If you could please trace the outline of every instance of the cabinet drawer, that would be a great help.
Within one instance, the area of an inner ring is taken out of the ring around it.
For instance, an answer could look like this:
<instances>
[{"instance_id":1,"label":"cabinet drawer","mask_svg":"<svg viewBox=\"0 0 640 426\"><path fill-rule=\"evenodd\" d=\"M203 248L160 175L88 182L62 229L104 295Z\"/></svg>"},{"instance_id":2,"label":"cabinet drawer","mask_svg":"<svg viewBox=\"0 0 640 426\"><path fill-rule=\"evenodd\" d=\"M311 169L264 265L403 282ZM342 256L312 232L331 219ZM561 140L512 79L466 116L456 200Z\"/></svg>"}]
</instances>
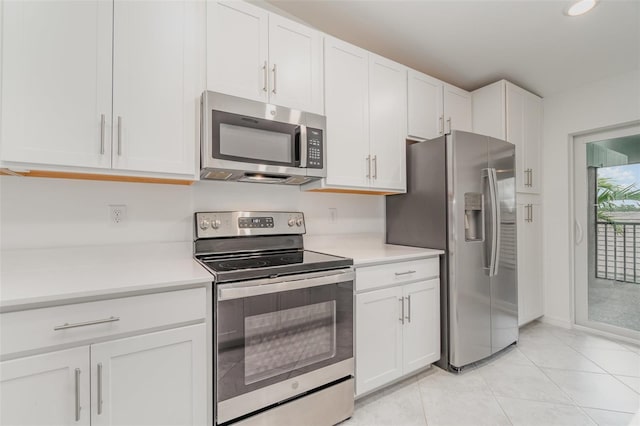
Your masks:
<instances>
[{"instance_id":1,"label":"cabinet drawer","mask_svg":"<svg viewBox=\"0 0 640 426\"><path fill-rule=\"evenodd\" d=\"M206 308L206 288L191 289L150 294L138 296L28 310L0 314L0 338L2 355L79 342L88 343L93 339L98 339L110 336L195 320L204 319Z\"/></svg>"},{"instance_id":2,"label":"cabinet drawer","mask_svg":"<svg viewBox=\"0 0 640 426\"><path fill-rule=\"evenodd\" d=\"M408 261L358 268L356 270L356 281L355 286L357 292L374 289L379 287L439 276L439 257Z\"/></svg>"}]
</instances>

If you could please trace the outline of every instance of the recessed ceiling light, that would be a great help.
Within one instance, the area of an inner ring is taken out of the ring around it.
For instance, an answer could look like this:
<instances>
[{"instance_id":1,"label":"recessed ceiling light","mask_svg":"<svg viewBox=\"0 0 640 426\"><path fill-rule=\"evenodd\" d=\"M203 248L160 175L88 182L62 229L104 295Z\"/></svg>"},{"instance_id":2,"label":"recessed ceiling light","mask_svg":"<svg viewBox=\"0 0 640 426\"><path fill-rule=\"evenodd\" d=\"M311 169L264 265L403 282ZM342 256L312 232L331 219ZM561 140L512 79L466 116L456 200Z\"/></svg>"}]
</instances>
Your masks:
<instances>
[{"instance_id":1,"label":"recessed ceiling light","mask_svg":"<svg viewBox=\"0 0 640 426\"><path fill-rule=\"evenodd\" d=\"M586 13L595 7L597 0L580 0L576 2L571 6L570 6L566 12L567 15L572 16L578 16Z\"/></svg>"}]
</instances>

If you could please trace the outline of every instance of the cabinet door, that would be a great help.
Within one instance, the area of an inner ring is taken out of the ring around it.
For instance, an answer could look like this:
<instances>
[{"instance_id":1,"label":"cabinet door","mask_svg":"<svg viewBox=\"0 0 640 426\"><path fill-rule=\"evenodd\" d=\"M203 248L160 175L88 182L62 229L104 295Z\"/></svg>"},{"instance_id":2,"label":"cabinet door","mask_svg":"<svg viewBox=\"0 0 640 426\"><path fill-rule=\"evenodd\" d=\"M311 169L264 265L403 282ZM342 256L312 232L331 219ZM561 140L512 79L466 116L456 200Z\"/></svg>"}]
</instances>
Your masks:
<instances>
[{"instance_id":1,"label":"cabinet door","mask_svg":"<svg viewBox=\"0 0 640 426\"><path fill-rule=\"evenodd\" d=\"M291 108L320 114L324 114L323 92L322 36L319 32L310 28L273 14L269 18L269 34L270 90L269 95L271 103Z\"/></svg>"},{"instance_id":2,"label":"cabinet door","mask_svg":"<svg viewBox=\"0 0 640 426\"><path fill-rule=\"evenodd\" d=\"M540 193L541 185L541 157L542 139L543 117L543 108L542 99L530 93L527 93L524 100L524 156L526 164L526 168L530 170L528 192L533 193Z\"/></svg>"},{"instance_id":3,"label":"cabinet door","mask_svg":"<svg viewBox=\"0 0 640 426\"><path fill-rule=\"evenodd\" d=\"M52 2L16 1L3 1L1 17L2 61L1 90L1 160L8 161L56 165L111 168L110 143L111 103L111 72L112 4L107 1L65 1Z\"/></svg>"},{"instance_id":4,"label":"cabinet door","mask_svg":"<svg viewBox=\"0 0 640 426\"><path fill-rule=\"evenodd\" d=\"M118 169L180 174L194 176L196 172L195 148L199 137L198 125L200 110L199 101L204 85L204 33L205 23L204 4L200 2L158 1L128 1L116 0L114 7L114 73L113 102L114 116L113 167Z\"/></svg>"},{"instance_id":5,"label":"cabinet door","mask_svg":"<svg viewBox=\"0 0 640 426\"><path fill-rule=\"evenodd\" d=\"M86 346L78 348L0 362L0 424L7 425L90 425L90 391L89 348Z\"/></svg>"},{"instance_id":6,"label":"cabinet door","mask_svg":"<svg viewBox=\"0 0 640 426\"><path fill-rule=\"evenodd\" d=\"M354 46L328 36L325 40L325 102L327 122L326 139L327 163L327 184L365 188L369 185L369 137L368 52Z\"/></svg>"},{"instance_id":7,"label":"cabinet door","mask_svg":"<svg viewBox=\"0 0 640 426\"><path fill-rule=\"evenodd\" d=\"M438 137L444 132L444 124L442 115L443 99L443 83L439 80L413 70L408 70L408 136L421 139L430 139Z\"/></svg>"},{"instance_id":8,"label":"cabinet door","mask_svg":"<svg viewBox=\"0 0 640 426\"><path fill-rule=\"evenodd\" d=\"M444 84L444 108L445 132L449 133L453 130L472 131L472 102L470 93L451 85Z\"/></svg>"},{"instance_id":9,"label":"cabinet door","mask_svg":"<svg viewBox=\"0 0 640 426\"><path fill-rule=\"evenodd\" d=\"M201 324L98 344L91 346L92 408L92 425L206 425L207 389L206 384L208 371L206 365L206 325Z\"/></svg>"},{"instance_id":10,"label":"cabinet door","mask_svg":"<svg viewBox=\"0 0 640 426\"><path fill-rule=\"evenodd\" d=\"M431 280L404 285L405 315L405 322L403 330L403 374L407 374L437 361L440 357L440 282L438 278Z\"/></svg>"},{"instance_id":11,"label":"cabinet door","mask_svg":"<svg viewBox=\"0 0 640 426\"><path fill-rule=\"evenodd\" d=\"M356 295L356 344L355 351L356 373L356 394L360 395L387 383L401 376L403 364L402 355L402 316L403 296L402 287L395 287Z\"/></svg>"},{"instance_id":12,"label":"cabinet door","mask_svg":"<svg viewBox=\"0 0 640 426\"><path fill-rule=\"evenodd\" d=\"M472 92L472 127L474 133L490 136L502 140L506 140L506 110L505 99L506 81L502 80L476 90Z\"/></svg>"},{"instance_id":13,"label":"cabinet door","mask_svg":"<svg viewBox=\"0 0 640 426\"><path fill-rule=\"evenodd\" d=\"M207 89L213 91L264 102L268 101L268 18L269 14L265 10L240 1L222 1L208 0L207 8Z\"/></svg>"},{"instance_id":14,"label":"cabinet door","mask_svg":"<svg viewBox=\"0 0 640 426\"><path fill-rule=\"evenodd\" d=\"M404 66L381 57L370 54L370 129L371 179L371 188L406 191L406 153L407 117L406 113L407 79L407 72Z\"/></svg>"},{"instance_id":15,"label":"cabinet door","mask_svg":"<svg viewBox=\"0 0 640 426\"><path fill-rule=\"evenodd\" d=\"M518 226L517 230L518 238L518 324L522 325L543 315L542 261L541 257L542 243L541 237L542 233L541 210L539 204L531 203L526 204L518 203Z\"/></svg>"},{"instance_id":16,"label":"cabinet door","mask_svg":"<svg viewBox=\"0 0 640 426\"><path fill-rule=\"evenodd\" d=\"M517 145L516 146L517 192L540 193L541 172L540 167L541 163L542 127L543 112L542 107L542 99L508 82L506 86L507 126L507 140Z\"/></svg>"}]
</instances>

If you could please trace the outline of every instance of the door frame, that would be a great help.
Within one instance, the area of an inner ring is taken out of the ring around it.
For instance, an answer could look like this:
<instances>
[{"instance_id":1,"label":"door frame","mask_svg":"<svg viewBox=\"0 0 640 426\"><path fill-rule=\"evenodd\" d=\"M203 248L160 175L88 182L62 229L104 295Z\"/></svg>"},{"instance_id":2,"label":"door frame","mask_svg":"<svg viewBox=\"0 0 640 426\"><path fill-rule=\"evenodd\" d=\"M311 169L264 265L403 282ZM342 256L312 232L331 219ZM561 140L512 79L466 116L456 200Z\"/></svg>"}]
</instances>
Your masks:
<instances>
[{"instance_id":1,"label":"door frame","mask_svg":"<svg viewBox=\"0 0 640 426\"><path fill-rule=\"evenodd\" d=\"M581 219L586 219L586 212L578 212L576 208L576 199L577 195L575 174L576 170L576 156L578 152L578 147L594 142L633 135L640 134L640 119L628 122L569 134L569 165L568 169L569 187L569 222L568 231L569 235L570 273L570 292L572 327L578 329L592 332L615 338L632 342L638 342L640 333L604 323L593 322L588 320L588 291L577 287L579 275L577 270L578 264L578 256L583 255L589 247L576 247L576 231L579 214ZM583 220L582 232L583 236L581 242L588 242L586 235L588 228L587 220ZM585 308L587 309L586 319L578 317L586 312L580 312ZM578 297L583 305L578 307Z\"/></svg>"}]
</instances>

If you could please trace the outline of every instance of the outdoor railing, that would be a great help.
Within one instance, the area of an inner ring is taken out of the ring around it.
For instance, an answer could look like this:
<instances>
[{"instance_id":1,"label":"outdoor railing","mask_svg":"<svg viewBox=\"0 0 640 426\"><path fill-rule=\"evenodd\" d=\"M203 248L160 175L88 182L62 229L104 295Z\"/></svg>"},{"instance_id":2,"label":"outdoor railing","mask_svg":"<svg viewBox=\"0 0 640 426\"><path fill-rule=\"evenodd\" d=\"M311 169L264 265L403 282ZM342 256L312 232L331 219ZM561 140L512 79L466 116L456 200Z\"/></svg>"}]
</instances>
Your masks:
<instances>
[{"instance_id":1,"label":"outdoor railing","mask_svg":"<svg viewBox=\"0 0 640 426\"><path fill-rule=\"evenodd\" d=\"M624 282L640 284L640 222L597 222L596 245L596 277L606 279Z\"/></svg>"}]
</instances>

